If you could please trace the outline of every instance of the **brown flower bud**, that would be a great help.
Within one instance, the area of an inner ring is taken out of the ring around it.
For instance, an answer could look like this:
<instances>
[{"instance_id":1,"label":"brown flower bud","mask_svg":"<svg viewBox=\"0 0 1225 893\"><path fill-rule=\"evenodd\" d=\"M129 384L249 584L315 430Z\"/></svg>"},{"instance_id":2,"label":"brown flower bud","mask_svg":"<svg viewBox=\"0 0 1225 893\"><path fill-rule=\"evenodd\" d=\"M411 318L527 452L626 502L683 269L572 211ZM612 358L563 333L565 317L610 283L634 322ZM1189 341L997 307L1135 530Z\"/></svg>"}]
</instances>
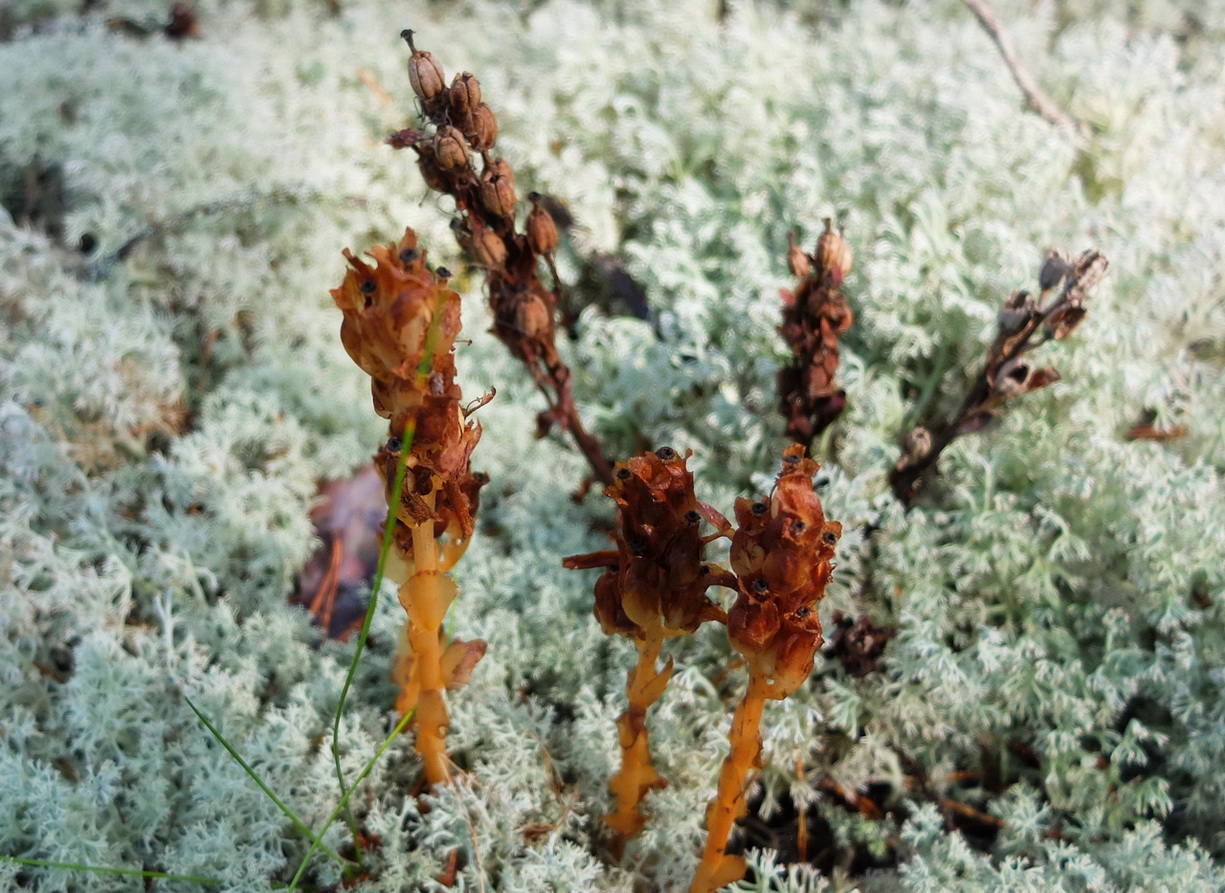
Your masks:
<instances>
[{"instance_id":1,"label":"brown flower bud","mask_svg":"<svg viewBox=\"0 0 1225 893\"><path fill-rule=\"evenodd\" d=\"M414 92L422 102L428 112L438 108L445 88L445 75L442 66L430 52L416 50L413 41L413 30L404 30L401 35L407 42L412 52L408 65L408 72L411 85Z\"/></svg>"},{"instance_id":2,"label":"brown flower bud","mask_svg":"<svg viewBox=\"0 0 1225 893\"><path fill-rule=\"evenodd\" d=\"M541 255L550 255L556 250L559 240L558 232L554 221L550 213L541 204L541 197L539 193L533 192L528 196L533 206L527 219L526 226L528 244L534 254Z\"/></svg>"},{"instance_id":3,"label":"brown flower bud","mask_svg":"<svg viewBox=\"0 0 1225 893\"><path fill-rule=\"evenodd\" d=\"M464 130L470 146L477 152L485 152L492 148L496 141L498 133L498 125L492 109L485 102L480 102L471 109L470 113L464 116Z\"/></svg>"},{"instance_id":4,"label":"brown flower bud","mask_svg":"<svg viewBox=\"0 0 1225 893\"><path fill-rule=\"evenodd\" d=\"M450 104L452 109L461 115L466 114L474 109L481 100L481 89L478 80L470 72L464 72L455 76L450 88Z\"/></svg>"},{"instance_id":5,"label":"brown flower bud","mask_svg":"<svg viewBox=\"0 0 1225 893\"><path fill-rule=\"evenodd\" d=\"M853 267L853 252L840 232L834 232L831 218L824 218L825 230L818 241L815 256L820 275L829 275L835 286L840 284Z\"/></svg>"},{"instance_id":6,"label":"brown flower bud","mask_svg":"<svg viewBox=\"0 0 1225 893\"><path fill-rule=\"evenodd\" d=\"M435 135L433 146L435 156L440 167L450 171L457 171L467 167L469 160L467 145L464 136L460 130L452 126L441 126Z\"/></svg>"},{"instance_id":7,"label":"brown flower bud","mask_svg":"<svg viewBox=\"0 0 1225 893\"><path fill-rule=\"evenodd\" d=\"M482 204L492 214L507 219L513 219L517 200L514 188L513 175L505 159L497 158L489 161L482 172L480 190Z\"/></svg>"},{"instance_id":8,"label":"brown flower bud","mask_svg":"<svg viewBox=\"0 0 1225 893\"><path fill-rule=\"evenodd\" d=\"M505 243L499 235L491 229L482 225L474 218L472 223L473 231L470 249L474 259L480 265L488 269L501 269L507 260L508 252Z\"/></svg>"}]
</instances>

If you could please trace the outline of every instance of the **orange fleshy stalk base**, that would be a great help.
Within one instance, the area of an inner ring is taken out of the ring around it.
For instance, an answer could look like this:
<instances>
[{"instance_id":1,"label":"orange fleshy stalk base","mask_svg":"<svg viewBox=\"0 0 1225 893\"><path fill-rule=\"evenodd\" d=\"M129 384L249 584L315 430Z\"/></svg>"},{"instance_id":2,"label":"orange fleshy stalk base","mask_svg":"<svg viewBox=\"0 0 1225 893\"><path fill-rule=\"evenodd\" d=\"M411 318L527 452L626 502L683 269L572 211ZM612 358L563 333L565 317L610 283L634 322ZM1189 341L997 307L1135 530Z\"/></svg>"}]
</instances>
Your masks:
<instances>
[{"instance_id":1,"label":"orange fleshy stalk base","mask_svg":"<svg viewBox=\"0 0 1225 893\"><path fill-rule=\"evenodd\" d=\"M734 715L729 733L731 749L722 766L716 796L708 807L706 817L708 836L702 858L690 888L690 893L711 893L744 877L746 869L744 857L726 855L726 847L735 821L745 814L749 771L758 767L762 744L759 730L765 702L770 688L766 678L752 672L748 689Z\"/></svg>"},{"instance_id":2,"label":"orange fleshy stalk base","mask_svg":"<svg viewBox=\"0 0 1225 893\"><path fill-rule=\"evenodd\" d=\"M616 810L604 817L606 822L617 834L613 849L615 858L622 858L628 840L639 833L647 821L640 808L647 792L666 784L654 769L649 743L649 734L645 724L646 713L661 696L672 673L673 664L670 659L663 670L658 673L655 668L666 633L661 623L657 623L646 631L646 637L638 642L639 658L637 665L629 674L626 689L629 706L617 721L619 742L622 752L621 769L609 780L609 788L616 798Z\"/></svg>"}]
</instances>

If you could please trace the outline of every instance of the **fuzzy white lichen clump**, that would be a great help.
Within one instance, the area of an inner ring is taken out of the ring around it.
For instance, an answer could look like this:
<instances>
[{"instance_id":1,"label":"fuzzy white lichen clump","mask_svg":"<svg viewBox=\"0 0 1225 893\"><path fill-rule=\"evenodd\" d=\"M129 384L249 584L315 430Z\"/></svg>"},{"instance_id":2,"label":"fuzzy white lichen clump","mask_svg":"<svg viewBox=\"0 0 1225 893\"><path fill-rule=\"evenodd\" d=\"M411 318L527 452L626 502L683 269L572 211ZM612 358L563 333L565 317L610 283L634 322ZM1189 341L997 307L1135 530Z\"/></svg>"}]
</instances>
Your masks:
<instances>
[{"instance_id":1,"label":"fuzzy white lichen clump","mask_svg":"<svg viewBox=\"0 0 1225 893\"><path fill-rule=\"evenodd\" d=\"M331 722L354 646L325 640L288 598L316 542L308 516L318 485L365 464L382 436L362 380L342 352L327 290L340 277L340 248L392 240L411 224L437 261L459 271L444 200L431 198L411 160L382 143L414 110L399 30L412 26L458 70L476 71L501 125L498 144L522 185L559 199L573 219L555 259L578 318L560 343L582 414L614 459L662 444L684 452L711 505L768 489L783 441L773 382L786 353L776 331L790 229L810 246L827 216L843 221L857 264L843 287L857 320L840 344L846 412L813 446L824 512L845 528L822 617L830 639L834 611L897 630L877 662L858 676L826 645L811 679L769 716L740 891L1128 889L1213 890L1225 887L1225 527L1225 142L1225 14L1190 3L995 2L1020 55L1084 133L1054 128L1029 111L987 35L961 4L811 3L544 3L521 15L486 0L406 14L394 4L200 3L197 36L177 42L157 30L167 7L127 1L98 13L32 0L0 10L0 812L0 888L131 890L139 879L45 863L171 872L166 889L262 889L289 882L312 844L199 722L190 701L333 854L353 854L345 817L323 827L339 800ZM496 386L476 467L489 475L449 634L489 643L466 688L450 694L449 754L467 772L418 801L419 765L406 738L392 744L350 802L366 837L363 889L429 889L455 856L456 887L513 891L685 889L704 837L702 814L727 750L728 708L744 691L725 638L705 629L677 644L668 695L647 719L657 769L671 784L646 796L647 829L615 864L604 827L630 644L604 638L591 611L590 579L560 570L561 557L604 548L612 519L602 500L570 501L587 467L562 439L533 440L537 393L493 337L476 276L459 273L466 328L455 358L466 394ZM1063 380L1012 405L995 426L955 441L916 506L905 512L887 484L905 431L953 413L990 343L1002 299L1033 282L1046 250L1099 248L1112 262L1074 339L1041 348ZM393 728L391 667L399 608L385 591L339 729L340 767L350 783ZM317 851L304 881L329 890L343 880L340 862ZM797 861L797 804L806 808L807 853L824 871ZM631 276L638 293L608 285L610 268ZM1134 425L1175 438L1128 440Z\"/></svg>"}]
</instances>

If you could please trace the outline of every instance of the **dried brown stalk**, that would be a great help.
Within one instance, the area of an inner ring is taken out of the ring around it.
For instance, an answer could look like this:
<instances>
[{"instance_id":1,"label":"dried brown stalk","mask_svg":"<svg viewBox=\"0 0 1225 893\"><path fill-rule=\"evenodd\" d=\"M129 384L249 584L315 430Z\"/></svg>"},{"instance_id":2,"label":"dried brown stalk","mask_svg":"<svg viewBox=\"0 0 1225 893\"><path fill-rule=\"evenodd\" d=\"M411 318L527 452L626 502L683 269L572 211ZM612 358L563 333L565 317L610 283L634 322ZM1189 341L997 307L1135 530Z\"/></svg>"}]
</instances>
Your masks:
<instances>
[{"instance_id":1,"label":"dried brown stalk","mask_svg":"<svg viewBox=\"0 0 1225 893\"><path fill-rule=\"evenodd\" d=\"M912 430L905 439L902 457L889 477L895 496L907 506L912 504L944 449L959 436L981 430L999 415L1006 400L1047 386L1061 377L1053 367L1036 367L1026 355L1048 341L1065 339L1079 326L1086 314L1087 292L1104 276L1109 262L1096 250L1087 250L1073 261L1061 251L1049 252L1039 273L1040 294L1036 299L1026 291L1015 291L1002 305L998 319L998 331L983 368L952 419L933 433L922 427Z\"/></svg>"},{"instance_id":2,"label":"dried brown stalk","mask_svg":"<svg viewBox=\"0 0 1225 893\"><path fill-rule=\"evenodd\" d=\"M399 243L373 247L368 253L373 265L345 251L350 267L341 286L330 293L344 315L340 339L352 359L371 377L373 403L379 415L389 420L389 439L374 459L390 506L400 452L409 444L404 485L394 512L393 550L388 563L388 577L403 580L398 595L408 617L392 673L402 690L396 706L403 714L415 709L416 747L425 764L425 778L432 784L449 780L450 770L443 737L449 721L443 690L462 685L486 649L483 641L442 643L442 621L457 592L454 582L444 575L461 556L472 536L479 491L486 478L470 470L470 457L482 430L467 417L492 395L465 409L455 377L453 346L461 327L459 294L447 287L448 271L428 269L414 232L408 228Z\"/></svg>"},{"instance_id":3,"label":"dried brown stalk","mask_svg":"<svg viewBox=\"0 0 1225 893\"><path fill-rule=\"evenodd\" d=\"M963 0L996 45L1018 87L1023 93L1030 108L1054 126L1078 130L1083 129L1083 125L1063 110L1041 88L1036 81L1021 64L1006 32L984 0Z\"/></svg>"},{"instance_id":4,"label":"dried brown stalk","mask_svg":"<svg viewBox=\"0 0 1225 893\"><path fill-rule=\"evenodd\" d=\"M814 255L805 254L795 243L794 234L790 236L789 266L800 282L794 294L783 290L783 321L779 331L793 353L792 362L779 370L777 378L780 410L787 420L786 436L807 446L842 413L847 395L834 382L840 354L839 339L851 327L853 315L839 286L852 268L853 255L843 236L833 230L832 220L826 217L824 233L818 241Z\"/></svg>"},{"instance_id":5,"label":"dried brown stalk","mask_svg":"<svg viewBox=\"0 0 1225 893\"><path fill-rule=\"evenodd\" d=\"M545 436L554 425L571 435L601 483L612 484L612 467L594 436L584 427L571 392L572 373L556 351L556 312L562 288L553 259L559 236L553 219L535 192L529 198L532 205L520 233L515 226L519 205L513 172L505 159L492 155L498 132L497 122L476 78L469 72L457 74L448 88L442 67L433 54L415 49L411 31L402 32L410 47L409 77L430 129L407 128L388 137L392 147L414 149L426 185L453 198L458 215L452 223L459 244L484 274L494 318L493 332L525 366L549 405L537 418L537 436ZM546 288L538 275L541 260L551 272L553 289Z\"/></svg>"}]
</instances>

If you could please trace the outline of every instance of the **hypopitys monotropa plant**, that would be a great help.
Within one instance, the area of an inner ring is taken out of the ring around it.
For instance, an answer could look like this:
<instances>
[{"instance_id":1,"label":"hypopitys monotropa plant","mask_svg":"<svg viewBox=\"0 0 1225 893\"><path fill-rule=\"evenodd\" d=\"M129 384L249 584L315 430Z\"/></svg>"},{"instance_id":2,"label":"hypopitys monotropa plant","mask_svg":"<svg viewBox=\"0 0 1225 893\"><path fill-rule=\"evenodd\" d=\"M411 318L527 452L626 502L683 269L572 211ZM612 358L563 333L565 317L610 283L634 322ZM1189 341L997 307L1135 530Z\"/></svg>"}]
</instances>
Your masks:
<instances>
[{"instance_id":1,"label":"hypopitys monotropa plant","mask_svg":"<svg viewBox=\"0 0 1225 893\"><path fill-rule=\"evenodd\" d=\"M730 558L738 596L727 617L728 638L733 648L742 656L749 670L748 688L734 715L729 732L731 748L721 768L717 793L706 810L708 838L690 893L709 893L744 876L746 865L743 857L726 855L727 842L735 820L745 813L749 771L758 765L762 746L759 730L766 700L784 700L808 679L823 638L817 608L832 574L834 551L842 531L840 522L827 521L812 481L820 466L805 456L804 446L795 443L784 451L780 473L769 499L738 499L735 505L736 531L732 540Z\"/></svg>"},{"instance_id":2,"label":"hypopitys monotropa plant","mask_svg":"<svg viewBox=\"0 0 1225 893\"><path fill-rule=\"evenodd\" d=\"M704 562L705 544L727 534L731 527L720 513L695 498L693 473L686 468L687 459L666 446L616 465L613 484L604 491L617 502L620 530L611 534L617 548L564 559L564 566L571 569L606 568L595 585L595 614L605 634L629 637L638 649L638 664L629 672L626 687L628 706L617 722L622 766L608 783L617 805L604 820L617 834L614 850L619 859L628 840L640 832L647 821L640 808L646 794L663 783L653 764L646 721L647 712L663 693L674 667L670 656L661 671L656 668L665 640L693 632L705 620L726 621L724 610L706 595L713 585L731 586L734 580L725 570ZM703 519L716 527L712 534L701 534Z\"/></svg>"},{"instance_id":3,"label":"hypopitys monotropa plant","mask_svg":"<svg viewBox=\"0 0 1225 893\"><path fill-rule=\"evenodd\" d=\"M403 715L415 709L416 747L424 762L425 778L432 784L450 779L444 740L448 719L444 691L462 685L485 650L485 642L456 640L443 647L442 621L456 594L456 585L446 574L461 557L472 536L479 491L486 478L470 470L470 457L482 431L469 417L488 397L465 408L455 379L454 342L461 328L459 295L447 286L448 271L430 270L410 228L399 242L370 248L371 264L344 250L350 266L342 285L330 293L343 313L341 340L350 357L370 376L375 411L389 421L389 438L374 458L391 507L394 481L402 452L407 450L404 482L394 512L393 549L386 574L400 582L399 599L407 614L392 673L401 690L396 706Z\"/></svg>"},{"instance_id":4,"label":"hypopitys monotropa plant","mask_svg":"<svg viewBox=\"0 0 1225 893\"><path fill-rule=\"evenodd\" d=\"M664 689L673 667L670 659L661 673L654 669L664 639L695 630L704 619L726 622L730 642L749 668L749 684L729 729L731 748L720 773L717 792L706 811L708 838L691 891L712 891L744 876L745 860L725 854L735 820L745 813L750 770L759 765L761 742L759 730L766 701L788 698L808 677L823 639L817 608L829 579L841 525L827 520L811 481L819 467L798 443L785 449L781 470L770 498L736 500L736 530L714 509L696 500L685 460L668 447L616 465L616 483L604 492L618 502L621 531L613 535L618 550L571 557L564 563L571 568L607 568L596 584L595 613L605 631L634 638L640 657L626 684L629 706L618 723L623 766L609 783L618 807L605 820L618 834L618 849L644 826L641 799L661 782L650 761L645 714ZM702 560L702 549L708 541L731 534L731 572ZM738 599L726 614L705 595L712 584L736 589ZM703 537L697 528L704 519L717 529Z\"/></svg>"},{"instance_id":5,"label":"hypopitys monotropa plant","mask_svg":"<svg viewBox=\"0 0 1225 893\"><path fill-rule=\"evenodd\" d=\"M556 224L536 192L528 196L532 206L519 231L516 220L520 206L513 172L506 160L492 154L498 133L496 117L484 99L478 79L468 71L457 74L448 88L441 64L432 53L414 48L412 30L401 33L410 46L409 77L429 128L405 128L387 139L392 147L413 149L424 180L432 190L451 196L457 211L452 226L459 244L484 275L494 322L492 331L523 364L549 405L537 418L537 436L544 437L554 425L571 435L599 480L611 485L612 468L595 437L584 427L571 393L572 373L556 351L556 313L562 287L553 259L559 240ZM554 287L547 289L540 277L541 261L550 271Z\"/></svg>"}]
</instances>

